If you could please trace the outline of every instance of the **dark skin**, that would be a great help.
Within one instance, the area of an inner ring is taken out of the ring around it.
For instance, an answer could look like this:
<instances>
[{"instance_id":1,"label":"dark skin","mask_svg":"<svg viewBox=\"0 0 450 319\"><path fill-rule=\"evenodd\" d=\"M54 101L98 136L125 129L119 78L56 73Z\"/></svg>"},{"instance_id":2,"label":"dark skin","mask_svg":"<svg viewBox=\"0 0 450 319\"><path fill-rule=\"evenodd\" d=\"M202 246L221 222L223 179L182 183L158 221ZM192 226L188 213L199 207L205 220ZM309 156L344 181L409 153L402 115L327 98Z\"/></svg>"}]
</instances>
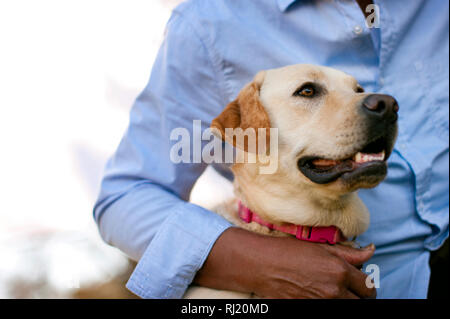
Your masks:
<instances>
[{"instance_id":1,"label":"dark skin","mask_svg":"<svg viewBox=\"0 0 450 319\"><path fill-rule=\"evenodd\" d=\"M366 18L367 18L370 13L371 12L366 12L365 9L368 5L373 4L373 1L371 0L356 0L356 1L364 14Z\"/></svg>"},{"instance_id":2,"label":"dark skin","mask_svg":"<svg viewBox=\"0 0 450 319\"><path fill-rule=\"evenodd\" d=\"M349 299L370 298L376 297L376 289L366 287L366 275L356 267L371 258L375 249L373 245L365 249L356 249L340 245L317 244L298 240L292 237L272 237L256 234L243 229L233 227L226 230L216 242L205 263L193 281L201 286L225 290L253 293L262 298L343 298Z\"/></svg>"},{"instance_id":3,"label":"dark skin","mask_svg":"<svg viewBox=\"0 0 450 319\"><path fill-rule=\"evenodd\" d=\"M292 237L271 237L258 234L239 228L233 227L228 229L218 238L202 268L198 271L193 283L206 287L218 289L251 293L264 298L344 298L355 299L376 297L376 289L366 287L366 275L357 268L371 258L376 248L372 245L364 249L356 249L340 245L319 244L298 240ZM373 3L371 0L356 0L366 17L369 15L365 11L366 6Z\"/></svg>"}]
</instances>

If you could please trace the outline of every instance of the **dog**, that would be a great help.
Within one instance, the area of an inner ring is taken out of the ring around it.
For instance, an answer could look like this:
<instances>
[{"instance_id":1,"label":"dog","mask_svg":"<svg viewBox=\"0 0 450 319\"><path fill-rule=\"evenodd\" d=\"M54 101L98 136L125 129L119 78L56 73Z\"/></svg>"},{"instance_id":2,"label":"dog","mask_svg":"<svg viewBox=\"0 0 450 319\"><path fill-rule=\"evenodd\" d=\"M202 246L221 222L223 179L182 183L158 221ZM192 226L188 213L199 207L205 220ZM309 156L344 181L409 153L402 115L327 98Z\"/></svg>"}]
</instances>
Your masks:
<instances>
[{"instance_id":1,"label":"dog","mask_svg":"<svg viewBox=\"0 0 450 319\"><path fill-rule=\"evenodd\" d=\"M241 91L235 100L228 104L219 116L212 121L211 127L219 137L248 153L248 145L240 143L225 128L257 129L266 128L266 137L257 132L256 139L270 140L270 128L278 128L277 170L271 174L260 174L260 169L264 164L257 153L255 162L237 163L233 165L235 199L218 206L215 211L237 226L251 231L274 236L294 236L300 239L321 242L351 244L350 239L362 234L369 227L369 212L356 193L357 189L376 187L387 175L387 161L393 149L397 134L398 102L390 95L366 93L354 77L333 68L304 64L299 64L259 72ZM190 287L184 298L250 298L248 294L216 290L202 287ZM266 154L274 152L267 141Z\"/></svg>"}]
</instances>

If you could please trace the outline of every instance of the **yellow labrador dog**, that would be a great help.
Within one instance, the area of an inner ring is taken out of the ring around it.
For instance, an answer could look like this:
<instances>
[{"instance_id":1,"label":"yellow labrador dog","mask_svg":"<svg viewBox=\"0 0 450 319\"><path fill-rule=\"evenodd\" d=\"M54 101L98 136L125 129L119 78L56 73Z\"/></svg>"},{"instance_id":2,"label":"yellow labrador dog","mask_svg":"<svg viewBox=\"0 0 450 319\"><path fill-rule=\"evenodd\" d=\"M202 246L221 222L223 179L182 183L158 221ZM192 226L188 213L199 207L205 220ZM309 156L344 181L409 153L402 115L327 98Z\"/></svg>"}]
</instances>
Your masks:
<instances>
[{"instance_id":1,"label":"yellow labrador dog","mask_svg":"<svg viewBox=\"0 0 450 319\"><path fill-rule=\"evenodd\" d=\"M293 65L260 72L242 90L235 101L231 102L211 124L223 139L248 152L247 145L237 145L235 138L228 136L226 128L255 128L278 128L277 170L271 174L260 174L260 167L267 164L257 158L255 163L246 162L232 165L236 199L217 207L216 211L237 226L260 233L277 236L294 236L300 239L335 244L357 236L365 231L369 224L369 212L356 193L357 189L376 187L387 175L387 159L392 151L397 133L397 120L398 104L394 98L387 95L366 93L353 77L332 68L310 65ZM251 296L241 293L221 291L200 287L192 287L186 293L185 298L246 298ZM274 152L267 143L267 153ZM266 130L268 141L270 131ZM264 138L257 134L257 139Z\"/></svg>"}]
</instances>

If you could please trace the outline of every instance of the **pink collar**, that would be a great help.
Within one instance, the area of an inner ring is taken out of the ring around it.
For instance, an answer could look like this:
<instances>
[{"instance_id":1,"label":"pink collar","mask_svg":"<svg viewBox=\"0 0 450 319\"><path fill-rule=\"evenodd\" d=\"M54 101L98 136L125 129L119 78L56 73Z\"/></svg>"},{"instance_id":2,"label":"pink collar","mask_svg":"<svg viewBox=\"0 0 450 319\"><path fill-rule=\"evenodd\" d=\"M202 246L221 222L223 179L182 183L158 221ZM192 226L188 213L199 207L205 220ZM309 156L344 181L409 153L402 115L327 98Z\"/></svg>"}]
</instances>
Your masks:
<instances>
[{"instance_id":1,"label":"pink collar","mask_svg":"<svg viewBox=\"0 0 450 319\"><path fill-rule=\"evenodd\" d=\"M238 205L239 205L238 209L239 217L246 223L254 222L267 227L272 230L276 230L293 235L298 239L313 242L335 244L339 242L347 241L347 240L336 226L318 227L313 227L291 224L286 224L283 226L274 225L266 222L260 217L239 201Z\"/></svg>"}]
</instances>

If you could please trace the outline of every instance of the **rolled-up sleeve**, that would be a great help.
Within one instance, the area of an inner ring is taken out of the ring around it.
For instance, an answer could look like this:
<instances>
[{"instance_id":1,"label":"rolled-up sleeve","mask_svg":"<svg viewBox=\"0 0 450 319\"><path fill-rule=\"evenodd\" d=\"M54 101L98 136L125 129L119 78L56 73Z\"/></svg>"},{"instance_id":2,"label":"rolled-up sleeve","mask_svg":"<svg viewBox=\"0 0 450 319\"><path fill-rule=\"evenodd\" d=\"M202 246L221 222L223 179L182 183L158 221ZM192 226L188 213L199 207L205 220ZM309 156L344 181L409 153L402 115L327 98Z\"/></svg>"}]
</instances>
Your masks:
<instances>
[{"instance_id":1,"label":"rolled-up sleeve","mask_svg":"<svg viewBox=\"0 0 450 319\"><path fill-rule=\"evenodd\" d=\"M136 100L130 114L130 123L116 151L106 165L99 196L94 208L94 216L103 239L139 262L127 285L131 291L144 298L180 298L206 259L211 248L216 240L225 229L231 226L226 220L214 213L186 201L196 180L205 169L206 163L174 163L170 158L170 149L177 142L170 139L170 132L176 128L187 129L192 137L193 120L201 120L206 127L224 104L217 81L217 70L207 48L195 31L180 14L174 12L167 25L165 38L153 67L149 83Z\"/></svg>"}]
</instances>

